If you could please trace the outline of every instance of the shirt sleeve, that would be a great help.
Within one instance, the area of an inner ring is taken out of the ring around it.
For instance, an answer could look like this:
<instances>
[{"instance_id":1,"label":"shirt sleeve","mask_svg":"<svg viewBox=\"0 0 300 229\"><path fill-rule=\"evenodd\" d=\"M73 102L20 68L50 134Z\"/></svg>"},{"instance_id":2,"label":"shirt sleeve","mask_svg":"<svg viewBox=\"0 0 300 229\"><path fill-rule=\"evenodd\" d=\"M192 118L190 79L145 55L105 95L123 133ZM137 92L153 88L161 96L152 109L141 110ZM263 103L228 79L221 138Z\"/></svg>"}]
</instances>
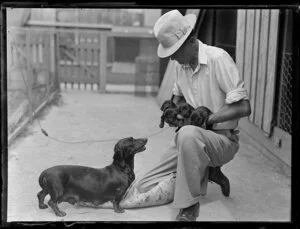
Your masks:
<instances>
[{"instance_id":1,"label":"shirt sleeve","mask_svg":"<svg viewBox=\"0 0 300 229\"><path fill-rule=\"evenodd\" d=\"M181 96L183 95L179 85L178 82L178 65L179 64L175 63L175 75L174 79L175 78L173 87L172 92L173 94L177 96Z\"/></svg>"},{"instance_id":2,"label":"shirt sleeve","mask_svg":"<svg viewBox=\"0 0 300 229\"><path fill-rule=\"evenodd\" d=\"M221 89L226 93L226 97L225 102L226 104L230 104L242 100L249 100L248 94L245 88L244 87L244 83L239 77L238 70L236 65L231 57L228 53L224 51L222 54L215 59L215 68L216 78L218 82Z\"/></svg>"}]
</instances>

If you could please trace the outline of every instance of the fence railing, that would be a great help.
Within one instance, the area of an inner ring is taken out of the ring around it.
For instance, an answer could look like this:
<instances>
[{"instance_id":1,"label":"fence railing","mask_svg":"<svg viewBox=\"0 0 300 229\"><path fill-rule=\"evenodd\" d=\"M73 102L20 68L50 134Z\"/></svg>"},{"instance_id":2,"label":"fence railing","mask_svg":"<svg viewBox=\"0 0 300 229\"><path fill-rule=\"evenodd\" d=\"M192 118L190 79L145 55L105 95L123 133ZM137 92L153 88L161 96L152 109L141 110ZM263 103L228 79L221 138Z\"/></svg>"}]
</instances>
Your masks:
<instances>
[{"instance_id":1,"label":"fence railing","mask_svg":"<svg viewBox=\"0 0 300 229\"><path fill-rule=\"evenodd\" d=\"M65 84L70 83L72 88L76 84L87 84L96 85L98 91L102 93L106 92L106 84L117 81L121 84L135 84L135 63L119 63L113 62L116 54L120 50L114 50L117 48L113 45L114 38L136 38L146 40L155 40L152 30L148 28L116 27L112 28L105 25L100 25L82 26L81 24L71 23L54 23L52 22L44 23L32 21L27 24L35 31L48 31L56 34L57 60L57 71L60 81ZM140 44L136 43L137 47Z\"/></svg>"},{"instance_id":2,"label":"fence railing","mask_svg":"<svg viewBox=\"0 0 300 229\"><path fill-rule=\"evenodd\" d=\"M27 123L32 121L33 115L37 113L50 101L59 89L59 81L56 73L55 72L55 48L54 41L55 37L53 33L43 33L32 31L28 29L8 29L7 38L8 38L7 49L7 63L8 75L7 79L8 101L8 139L9 143L13 140L18 133L25 127Z\"/></svg>"}]
</instances>

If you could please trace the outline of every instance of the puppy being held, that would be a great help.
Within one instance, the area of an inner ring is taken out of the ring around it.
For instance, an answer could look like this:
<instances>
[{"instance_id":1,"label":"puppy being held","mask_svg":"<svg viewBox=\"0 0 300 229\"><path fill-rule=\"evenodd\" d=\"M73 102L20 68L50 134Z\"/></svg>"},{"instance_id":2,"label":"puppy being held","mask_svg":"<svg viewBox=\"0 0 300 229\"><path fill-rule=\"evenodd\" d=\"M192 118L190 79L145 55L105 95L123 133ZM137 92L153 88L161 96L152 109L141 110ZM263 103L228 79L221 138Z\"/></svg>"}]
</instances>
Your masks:
<instances>
[{"instance_id":1,"label":"puppy being held","mask_svg":"<svg viewBox=\"0 0 300 229\"><path fill-rule=\"evenodd\" d=\"M179 129L177 131L183 126L185 125L189 125L190 123L190 118L192 111L193 113L194 108L189 104L185 102L181 102L183 103L179 103L179 105L177 107L177 114L178 112L177 118L179 121L178 120L178 125Z\"/></svg>"},{"instance_id":2,"label":"puppy being held","mask_svg":"<svg viewBox=\"0 0 300 229\"><path fill-rule=\"evenodd\" d=\"M176 112L174 111L169 111L166 113L164 112L168 109L172 109L173 110L177 108L176 104L171 100L165 100L160 109L163 113L161 117L161 121L159 127L162 128L164 127L164 123L166 119L166 116L168 120L170 120L172 115L171 113ZM173 123L172 120L171 123ZM169 124L170 126L170 123Z\"/></svg>"},{"instance_id":3,"label":"puppy being held","mask_svg":"<svg viewBox=\"0 0 300 229\"><path fill-rule=\"evenodd\" d=\"M93 206L98 206L110 200L113 204L114 212L121 213L125 211L119 205L120 202L127 189L134 180L135 179L134 166L134 158L135 154L144 151L147 142L147 138L134 139L133 136L119 140L114 149L113 163L108 166L99 169L90 167L74 165L60 165L49 168L43 171L39 177L39 183L42 189L37 195L40 210L48 207L44 202L46 195L50 194L50 199L48 203L57 216L63 217L67 214L58 208L58 204L62 202L68 202L74 205L76 202L80 205L83 203L87 203Z\"/></svg>"},{"instance_id":4,"label":"puppy being held","mask_svg":"<svg viewBox=\"0 0 300 229\"><path fill-rule=\"evenodd\" d=\"M203 128L203 129L212 130L212 123L211 125L207 125L207 122L209 117L212 113L212 111L208 108L204 106L201 106L192 111L190 118L190 125L194 125Z\"/></svg>"}]
</instances>

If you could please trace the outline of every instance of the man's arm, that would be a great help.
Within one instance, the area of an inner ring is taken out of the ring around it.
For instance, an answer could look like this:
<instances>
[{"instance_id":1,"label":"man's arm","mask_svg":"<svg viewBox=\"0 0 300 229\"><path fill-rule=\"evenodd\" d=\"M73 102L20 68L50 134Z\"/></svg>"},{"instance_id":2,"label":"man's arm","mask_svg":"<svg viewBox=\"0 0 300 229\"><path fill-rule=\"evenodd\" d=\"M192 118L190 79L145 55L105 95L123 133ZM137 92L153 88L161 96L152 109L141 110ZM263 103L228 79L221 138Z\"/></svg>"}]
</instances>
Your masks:
<instances>
[{"instance_id":1,"label":"man's arm","mask_svg":"<svg viewBox=\"0 0 300 229\"><path fill-rule=\"evenodd\" d=\"M243 117L248 116L251 114L251 109L250 105L249 100L240 100L240 101L230 104L225 104L218 112L211 114L207 122L208 125L212 124L219 123L231 120L238 119Z\"/></svg>"}]
</instances>

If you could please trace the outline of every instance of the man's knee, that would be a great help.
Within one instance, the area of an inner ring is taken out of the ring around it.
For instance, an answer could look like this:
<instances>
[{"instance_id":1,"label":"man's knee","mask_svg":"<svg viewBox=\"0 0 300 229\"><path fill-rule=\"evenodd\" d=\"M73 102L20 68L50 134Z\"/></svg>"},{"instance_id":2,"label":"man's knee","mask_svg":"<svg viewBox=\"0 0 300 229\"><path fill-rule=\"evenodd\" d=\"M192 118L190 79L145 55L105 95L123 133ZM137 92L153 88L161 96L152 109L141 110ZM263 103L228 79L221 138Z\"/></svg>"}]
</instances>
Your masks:
<instances>
[{"instance_id":1,"label":"man's knee","mask_svg":"<svg viewBox=\"0 0 300 229\"><path fill-rule=\"evenodd\" d=\"M201 132L201 128L191 125L186 125L181 128L178 133L178 139L176 139L180 142L189 140L193 140L193 139L201 137L199 134Z\"/></svg>"},{"instance_id":2,"label":"man's knee","mask_svg":"<svg viewBox=\"0 0 300 229\"><path fill-rule=\"evenodd\" d=\"M181 128L178 133L177 140L177 147L179 147L179 153L188 155L191 153L197 152L197 154L199 154L205 146L204 141L205 143L203 135L204 136L205 135L204 131L207 131L196 126L190 125L188 125Z\"/></svg>"}]
</instances>

